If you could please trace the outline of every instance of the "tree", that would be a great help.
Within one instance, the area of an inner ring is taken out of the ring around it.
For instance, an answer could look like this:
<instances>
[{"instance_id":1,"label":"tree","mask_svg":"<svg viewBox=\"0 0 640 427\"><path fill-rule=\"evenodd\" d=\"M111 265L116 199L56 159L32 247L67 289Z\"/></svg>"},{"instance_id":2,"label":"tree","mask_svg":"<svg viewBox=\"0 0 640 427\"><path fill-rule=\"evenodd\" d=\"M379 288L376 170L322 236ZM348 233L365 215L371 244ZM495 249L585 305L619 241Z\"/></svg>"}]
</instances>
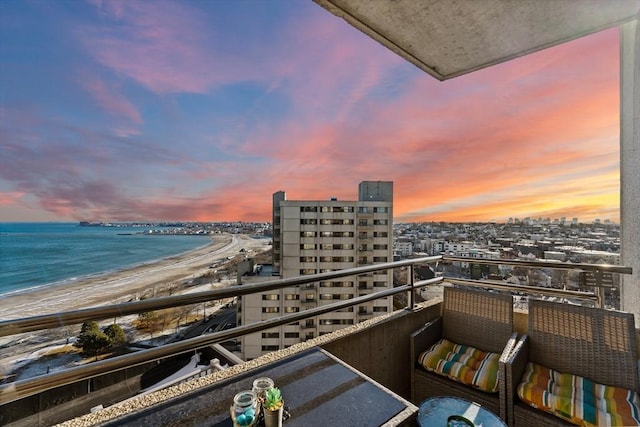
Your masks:
<instances>
[{"instance_id":1,"label":"tree","mask_svg":"<svg viewBox=\"0 0 640 427\"><path fill-rule=\"evenodd\" d=\"M97 322L93 321L87 321L82 324L81 331L74 346L81 348L83 353L87 355L95 355L96 357L109 346L110 342L109 338L105 333L101 331Z\"/></svg>"},{"instance_id":2,"label":"tree","mask_svg":"<svg viewBox=\"0 0 640 427\"><path fill-rule=\"evenodd\" d=\"M104 333L109 339L110 347L117 347L123 345L126 341L126 336L124 330L117 324L111 324L105 328Z\"/></svg>"},{"instance_id":3,"label":"tree","mask_svg":"<svg viewBox=\"0 0 640 427\"><path fill-rule=\"evenodd\" d=\"M150 311L148 312L143 312L138 314L139 327L138 328L143 330L147 330L150 334L153 339L153 331L157 330L158 324L159 319L157 313L154 311Z\"/></svg>"}]
</instances>

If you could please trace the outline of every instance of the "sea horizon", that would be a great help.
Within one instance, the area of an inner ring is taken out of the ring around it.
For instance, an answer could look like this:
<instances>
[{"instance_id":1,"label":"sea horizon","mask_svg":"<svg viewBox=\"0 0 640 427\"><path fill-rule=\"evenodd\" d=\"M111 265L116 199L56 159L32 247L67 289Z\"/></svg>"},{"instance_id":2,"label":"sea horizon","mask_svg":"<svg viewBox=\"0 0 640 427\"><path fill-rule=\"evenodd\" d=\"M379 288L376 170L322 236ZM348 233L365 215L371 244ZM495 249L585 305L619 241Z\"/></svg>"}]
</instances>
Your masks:
<instances>
[{"instance_id":1,"label":"sea horizon","mask_svg":"<svg viewBox=\"0 0 640 427\"><path fill-rule=\"evenodd\" d=\"M64 285L88 278L95 277L154 262L194 250L210 243L210 238L206 235L144 234L144 232L159 227L92 227L80 226L80 222L0 222L0 296L12 295L52 286Z\"/></svg>"}]
</instances>

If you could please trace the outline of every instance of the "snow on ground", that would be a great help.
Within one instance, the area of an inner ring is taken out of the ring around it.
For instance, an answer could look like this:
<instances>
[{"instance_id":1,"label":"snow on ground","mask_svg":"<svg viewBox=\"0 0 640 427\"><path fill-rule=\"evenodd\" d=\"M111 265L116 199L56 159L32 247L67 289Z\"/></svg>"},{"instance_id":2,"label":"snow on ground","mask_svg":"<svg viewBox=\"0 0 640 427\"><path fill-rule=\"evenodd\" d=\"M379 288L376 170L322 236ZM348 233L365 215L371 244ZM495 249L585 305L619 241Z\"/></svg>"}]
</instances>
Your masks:
<instances>
[{"instance_id":1,"label":"snow on ground","mask_svg":"<svg viewBox=\"0 0 640 427\"><path fill-rule=\"evenodd\" d=\"M0 337L0 349L2 353L0 360L0 379L10 375L17 370L31 371L37 376L55 369L61 369L66 365L58 366L53 357L40 360L46 355L59 349L68 343L73 343L81 325L71 327L27 333L4 337ZM172 278L171 281L182 281L200 277L209 272L209 266L213 259L229 259L239 253L240 249L261 251L269 248L267 239L254 239L244 235L233 235L230 242L222 247L211 250L201 249L195 258L179 259L172 263L172 268L179 266L185 273L180 279ZM138 331L133 325L138 315L118 317L117 322L124 330L131 342L138 342L150 338L149 334ZM201 292L235 284L235 279L227 278L219 282L196 285L177 294ZM21 307L46 305L46 293L44 299L37 294L17 296ZM161 261L161 267L151 265L137 268L132 277L137 280L144 276L143 268L152 275L156 275L158 270L168 270L167 261ZM172 327L164 330L154 332L154 336L160 337L157 341L166 340L176 332L176 328ZM229 300L223 300L212 307L207 305L205 309L206 315L210 316L225 305ZM108 303L113 304L131 300L132 294L123 294L111 297ZM129 284L133 278L118 272L117 284ZM61 297L65 301L73 301L77 306L78 296L68 291L66 296ZM22 317L9 307L4 306L7 318ZM117 280L98 279L103 287L108 284L111 289ZM99 322L101 329L112 323L113 319ZM59 357L68 360L66 366L78 362L72 357ZM156 285L167 284L167 279L159 279L159 283L151 285L152 290ZM202 304L191 312L202 315ZM20 308L16 312L27 313Z\"/></svg>"}]
</instances>

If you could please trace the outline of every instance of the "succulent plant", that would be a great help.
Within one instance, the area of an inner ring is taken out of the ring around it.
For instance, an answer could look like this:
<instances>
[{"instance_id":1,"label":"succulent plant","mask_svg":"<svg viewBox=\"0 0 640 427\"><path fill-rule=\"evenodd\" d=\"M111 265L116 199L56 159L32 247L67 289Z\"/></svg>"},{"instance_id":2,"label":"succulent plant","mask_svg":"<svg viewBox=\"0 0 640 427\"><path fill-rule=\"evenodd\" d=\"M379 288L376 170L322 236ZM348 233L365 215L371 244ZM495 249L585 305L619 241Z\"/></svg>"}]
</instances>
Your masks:
<instances>
[{"instance_id":1,"label":"succulent plant","mask_svg":"<svg viewBox=\"0 0 640 427\"><path fill-rule=\"evenodd\" d=\"M282 397L281 392L278 387L273 387L266 391L266 396L264 405L265 409L273 411L277 410L283 405L283 401Z\"/></svg>"}]
</instances>

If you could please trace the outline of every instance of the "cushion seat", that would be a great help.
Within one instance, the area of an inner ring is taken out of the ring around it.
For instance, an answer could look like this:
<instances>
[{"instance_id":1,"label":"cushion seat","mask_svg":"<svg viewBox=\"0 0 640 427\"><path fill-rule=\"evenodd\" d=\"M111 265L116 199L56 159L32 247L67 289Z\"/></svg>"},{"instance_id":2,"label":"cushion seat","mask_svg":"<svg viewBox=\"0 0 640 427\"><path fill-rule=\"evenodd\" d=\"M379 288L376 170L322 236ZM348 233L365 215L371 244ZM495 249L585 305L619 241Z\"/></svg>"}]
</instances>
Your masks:
<instances>
[{"instance_id":1,"label":"cushion seat","mask_svg":"<svg viewBox=\"0 0 640 427\"><path fill-rule=\"evenodd\" d=\"M586 427L599 426L640 426L640 398L636 392L617 387L598 384L580 376L562 373L534 363L529 362L517 390L518 397L528 405L559 417L573 424Z\"/></svg>"},{"instance_id":2,"label":"cushion seat","mask_svg":"<svg viewBox=\"0 0 640 427\"><path fill-rule=\"evenodd\" d=\"M499 391L498 375L500 354L482 351L470 346L457 344L446 339L440 339L427 350L421 353L418 358L418 363L429 371L436 373L486 392L495 393Z\"/></svg>"}]
</instances>

